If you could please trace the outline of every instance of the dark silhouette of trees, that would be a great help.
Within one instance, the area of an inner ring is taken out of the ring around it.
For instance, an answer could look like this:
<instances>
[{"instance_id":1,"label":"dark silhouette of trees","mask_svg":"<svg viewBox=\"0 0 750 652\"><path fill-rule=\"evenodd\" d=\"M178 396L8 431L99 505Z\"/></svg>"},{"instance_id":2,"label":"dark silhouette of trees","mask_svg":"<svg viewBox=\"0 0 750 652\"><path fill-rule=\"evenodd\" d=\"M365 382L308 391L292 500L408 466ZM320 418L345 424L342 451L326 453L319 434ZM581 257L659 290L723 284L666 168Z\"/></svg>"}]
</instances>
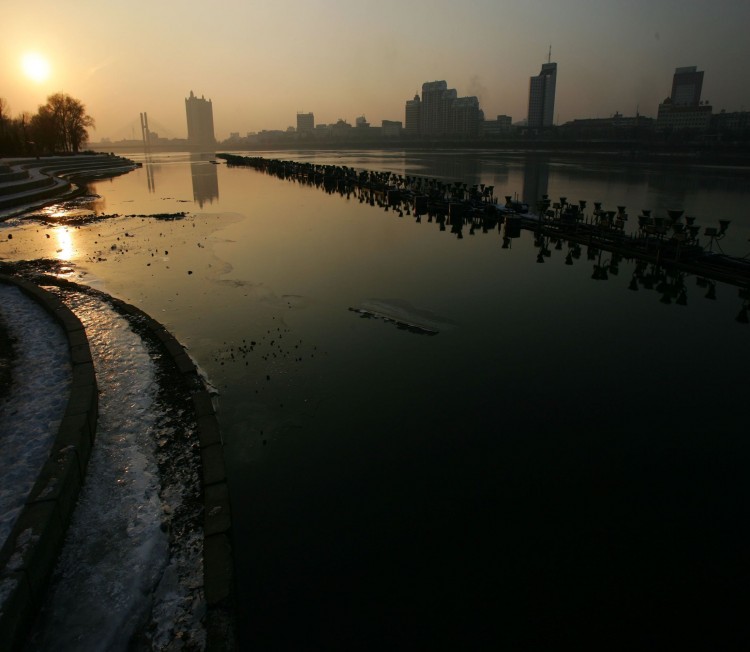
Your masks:
<instances>
[{"instance_id":1,"label":"dark silhouette of trees","mask_svg":"<svg viewBox=\"0 0 750 652\"><path fill-rule=\"evenodd\" d=\"M58 93L47 97L47 103L39 107L38 112L34 115L23 114L14 120L10 118L6 100L0 98L0 155L25 155L61 152L78 152L81 146L88 138L88 128L95 126L93 118L86 113L85 106L78 100L66 94Z\"/></svg>"}]
</instances>

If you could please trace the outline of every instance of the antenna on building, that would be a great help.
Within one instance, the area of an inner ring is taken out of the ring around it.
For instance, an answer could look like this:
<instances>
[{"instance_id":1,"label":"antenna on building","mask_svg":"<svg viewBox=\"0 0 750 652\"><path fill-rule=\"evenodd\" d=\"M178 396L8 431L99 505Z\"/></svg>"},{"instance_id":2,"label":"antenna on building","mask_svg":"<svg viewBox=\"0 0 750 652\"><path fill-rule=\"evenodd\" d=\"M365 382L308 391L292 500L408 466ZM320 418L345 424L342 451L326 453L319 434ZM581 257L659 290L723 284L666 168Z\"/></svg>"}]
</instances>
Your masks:
<instances>
[{"instance_id":1,"label":"antenna on building","mask_svg":"<svg viewBox=\"0 0 750 652\"><path fill-rule=\"evenodd\" d=\"M548 63L551 63L551 43L549 47L548 58Z\"/></svg>"}]
</instances>

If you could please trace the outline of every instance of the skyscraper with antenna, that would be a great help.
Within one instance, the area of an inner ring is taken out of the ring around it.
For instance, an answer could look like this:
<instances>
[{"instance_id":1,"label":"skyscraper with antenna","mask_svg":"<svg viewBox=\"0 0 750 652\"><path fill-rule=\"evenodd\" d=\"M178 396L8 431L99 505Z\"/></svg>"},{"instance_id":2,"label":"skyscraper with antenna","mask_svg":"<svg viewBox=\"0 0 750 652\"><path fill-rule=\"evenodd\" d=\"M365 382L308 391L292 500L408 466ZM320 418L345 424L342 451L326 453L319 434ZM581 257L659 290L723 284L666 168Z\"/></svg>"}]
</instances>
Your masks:
<instances>
[{"instance_id":1,"label":"skyscraper with antenna","mask_svg":"<svg viewBox=\"0 0 750 652\"><path fill-rule=\"evenodd\" d=\"M528 126L532 129L539 129L554 125L554 110L556 83L557 64L551 61L551 45L548 54L548 62L543 64L539 75L530 78L529 102L528 107Z\"/></svg>"}]
</instances>

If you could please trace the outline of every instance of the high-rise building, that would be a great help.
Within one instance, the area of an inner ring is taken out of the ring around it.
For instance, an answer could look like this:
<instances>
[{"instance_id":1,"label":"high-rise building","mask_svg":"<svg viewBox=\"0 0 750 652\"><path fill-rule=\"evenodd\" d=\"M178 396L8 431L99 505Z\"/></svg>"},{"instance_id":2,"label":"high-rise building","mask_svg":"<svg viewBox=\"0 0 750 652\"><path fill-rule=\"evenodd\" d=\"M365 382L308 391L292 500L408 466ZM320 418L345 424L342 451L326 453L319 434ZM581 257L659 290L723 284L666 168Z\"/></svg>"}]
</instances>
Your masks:
<instances>
[{"instance_id":1,"label":"high-rise building","mask_svg":"<svg viewBox=\"0 0 750 652\"><path fill-rule=\"evenodd\" d=\"M188 133L188 145L192 151L212 151L215 147L214 125L213 121L212 104L211 99L207 100L203 97L199 98L195 96L191 89L189 97L185 99Z\"/></svg>"},{"instance_id":2,"label":"high-rise building","mask_svg":"<svg viewBox=\"0 0 750 652\"><path fill-rule=\"evenodd\" d=\"M448 89L446 81L435 81L433 82L425 82L422 87L422 96L420 120L420 131L422 135L439 136L448 134L451 129L451 109L457 94L455 89Z\"/></svg>"},{"instance_id":3,"label":"high-rise building","mask_svg":"<svg viewBox=\"0 0 750 652\"><path fill-rule=\"evenodd\" d=\"M480 130L480 126L483 121L483 113L479 107L479 99L475 96L456 98L451 110L452 118L450 128L450 133L460 136L477 136Z\"/></svg>"},{"instance_id":4,"label":"high-rise building","mask_svg":"<svg viewBox=\"0 0 750 652\"><path fill-rule=\"evenodd\" d=\"M417 93L413 100L408 100L405 107L406 119L406 134L434 137L454 136L471 137L478 136L484 116L479 107L478 97L458 97L455 89L449 89L445 81L424 82L422 89L422 99Z\"/></svg>"},{"instance_id":5,"label":"high-rise building","mask_svg":"<svg viewBox=\"0 0 750 652\"><path fill-rule=\"evenodd\" d=\"M310 112L311 113L305 113L297 112L297 133L311 133L315 130L314 118L314 114Z\"/></svg>"},{"instance_id":6,"label":"high-rise building","mask_svg":"<svg viewBox=\"0 0 750 652\"><path fill-rule=\"evenodd\" d=\"M698 71L696 66L690 66L676 68L673 78L672 89L670 98L674 106L698 106L700 102L704 71Z\"/></svg>"},{"instance_id":7,"label":"high-rise building","mask_svg":"<svg viewBox=\"0 0 750 652\"><path fill-rule=\"evenodd\" d=\"M419 95L415 93L414 100L406 100L405 113L405 130L407 134L412 135L420 134L421 111L421 101Z\"/></svg>"},{"instance_id":8,"label":"high-rise building","mask_svg":"<svg viewBox=\"0 0 750 652\"><path fill-rule=\"evenodd\" d=\"M554 122L554 108L556 84L557 63L549 62L542 65L540 74L530 78L529 102L528 107L528 128L535 129L552 126Z\"/></svg>"},{"instance_id":9,"label":"high-rise building","mask_svg":"<svg viewBox=\"0 0 750 652\"><path fill-rule=\"evenodd\" d=\"M707 102L701 103L701 95L704 71L698 71L696 66L677 67L673 76L671 95L658 105L657 128L663 130L694 130L703 131L709 128L712 116L712 108Z\"/></svg>"}]
</instances>

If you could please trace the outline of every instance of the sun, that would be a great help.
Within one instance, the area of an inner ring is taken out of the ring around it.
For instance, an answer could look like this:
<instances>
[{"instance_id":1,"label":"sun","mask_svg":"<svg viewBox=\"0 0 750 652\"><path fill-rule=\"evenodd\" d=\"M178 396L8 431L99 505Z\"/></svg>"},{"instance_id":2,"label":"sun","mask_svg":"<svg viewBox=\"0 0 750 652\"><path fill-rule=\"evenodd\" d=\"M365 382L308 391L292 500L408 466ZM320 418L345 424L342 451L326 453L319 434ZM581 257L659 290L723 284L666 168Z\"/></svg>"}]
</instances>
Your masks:
<instances>
[{"instance_id":1,"label":"sun","mask_svg":"<svg viewBox=\"0 0 750 652\"><path fill-rule=\"evenodd\" d=\"M39 83L44 81L48 78L50 71L50 66L47 60L37 53L26 53L22 59L22 67L26 76L33 81Z\"/></svg>"}]
</instances>

